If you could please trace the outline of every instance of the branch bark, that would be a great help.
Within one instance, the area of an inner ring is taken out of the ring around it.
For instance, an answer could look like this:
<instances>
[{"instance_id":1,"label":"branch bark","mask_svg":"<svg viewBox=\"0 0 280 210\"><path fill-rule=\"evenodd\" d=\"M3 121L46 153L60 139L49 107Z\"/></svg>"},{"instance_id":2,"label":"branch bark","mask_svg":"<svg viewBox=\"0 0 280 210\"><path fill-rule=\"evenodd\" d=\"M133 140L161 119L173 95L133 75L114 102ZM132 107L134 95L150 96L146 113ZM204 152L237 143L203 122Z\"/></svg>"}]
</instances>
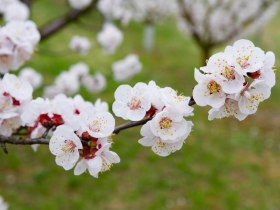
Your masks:
<instances>
[{"instance_id":1,"label":"branch bark","mask_svg":"<svg viewBox=\"0 0 280 210\"><path fill-rule=\"evenodd\" d=\"M89 6L81 10L78 10L72 9L64 15L49 22L44 25L39 29L41 36L41 41L43 41L49 38L53 35L65 28L66 26L75 21L80 17L88 13L95 8L96 2L96 0L94 0Z\"/></svg>"}]
</instances>

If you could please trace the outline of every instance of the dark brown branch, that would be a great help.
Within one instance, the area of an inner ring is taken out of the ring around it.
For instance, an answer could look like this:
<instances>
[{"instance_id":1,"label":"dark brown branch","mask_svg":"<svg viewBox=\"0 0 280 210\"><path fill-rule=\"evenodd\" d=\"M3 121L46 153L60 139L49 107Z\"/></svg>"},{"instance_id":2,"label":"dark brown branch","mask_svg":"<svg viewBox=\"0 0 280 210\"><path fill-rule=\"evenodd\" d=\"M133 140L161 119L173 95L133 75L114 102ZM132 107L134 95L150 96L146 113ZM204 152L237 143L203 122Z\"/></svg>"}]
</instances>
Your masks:
<instances>
[{"instance_id":1,"label":"dark brown branch","mask_svg":"<svg viewBox=\"0 0 280 210\"><path fill-rule=\"evenodd\" d=\"M34 139L28 138L23 138L14 136L8 137L0 135L0 143L4 144L8 143L6 144L24 145L42 144L49 144L49 141L47 139L39 138L32 138Z\"/></svg>"},{"instance_id":2,"label":"dark brown branch","mask_svg":"<svg viewBox=\"0 0 280 210\"><path fill-rule=\"evenodd\" d=\"M24 138L15 136L7 137L0 135L0 144L3 145L7 144L24 145L43 144L49 144L49 140L44 137L44 136L41 138ZM121 125L116 127L115 128L113 132L114 134L118 134L123 130L124 130L142 125L146 124L148 121L152 120L152 117L137 121L132 121ZM192 96L189 102L189 106L192 106L196 104ZM88 143L84 141L81 143L86 144Z\"/></svg>"},{"instance_id":3,"label":"dark brown branch","mask_svg":"<svg viewBox=\"0 0 280 210\"><path fill-rule=\"evenodd\" d=\"M118 134L123 130L134 127L141 125L143 125L152 119L153 118L146 118L148 119L144 119L140 121L132 121L121 125L116 127L113 133L116 134Z\"/></svg>"},{"instance_id":4,"label":"dark brown branch","mask_svg":"<svg viewBox=\"0 0 280 210\"><path fill-rule=\"evenodd\" d=\"M45 40L64 28L71 23L77 20L78 20L78 18L86 14L92 10L94 7L95 9L96 1L94 0L89 6L81 10L78 10L72 9L64 15L49 22L44 25L39 29L41 36L41 41Z\"/></svg>"}]
</instances>

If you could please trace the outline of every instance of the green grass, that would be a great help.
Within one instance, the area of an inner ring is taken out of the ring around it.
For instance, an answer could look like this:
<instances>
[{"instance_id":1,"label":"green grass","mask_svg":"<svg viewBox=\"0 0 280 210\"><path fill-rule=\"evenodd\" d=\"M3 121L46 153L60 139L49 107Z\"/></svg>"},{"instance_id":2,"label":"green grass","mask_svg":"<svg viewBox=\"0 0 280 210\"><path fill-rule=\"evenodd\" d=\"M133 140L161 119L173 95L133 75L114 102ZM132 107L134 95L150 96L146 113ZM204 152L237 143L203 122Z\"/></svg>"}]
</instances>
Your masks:
<instances>
[{"instance_id":1,"label":"green grass","mask_svg":"<svg viewBox=\"0 0 280 210\"><path fill-rule=\"evenodd\" d=\"M69 210L73 209L116 210L162 210L166 209L179 210L189 209L194 210L272 210L280 209L280 164L279 129L280 109L279 105L280 87L278 83L273 89L271 99L262 103L257 113L242 122L232 119L216 120L210 123L207 119L208 108L195 107L195 115L192 119L195 126L183 149L165 158L158 157L148 149L141 146L136 142L140 137L139 128L128 130L115 137L113 148L120 156L122 160L120 164L114 165L110 171L100 175L100 179L95 179L87 174L75 177L72 171L65 171L54 163L54 157L49 152L47 146L41 146L36 154L27 146L14 146L8 145L9 155L0 153L0 193L10 205L10 210ZM195 84L193 73L194 68L200 66L200 51L190 38L183 37L177 30L173 22L159 26L155 29L157 34L155 50L150 54L146 54L142 49L142 36L143 26L136 24L132 24L125 28L125 40L117 54L109 56L103 54L95 39L97 31L101 27L99 15L94 14L82 20L93 27L91 29L74 24L38 47L38 51L27 65L39 70L44 75L46 84L50 84L56 74L78 61L83 61L89 64L92 72L100 71L108 77L108 88L102 93L93 95L83 90L82 93L85 98L92 101L100 97L112 104L114 90L122 83L117 83L112 80L111 69L112 62L122 58L132 52L139 54L144 66L143 72L127 83L134 84L139 81L155 80L161 87L170 86L186 95L190 95ZM280 14L261 31L261 40L257 44L264 49L274 51L279 58L280 52L280 31L279 26ZM62 13L64 3L53 1L35 1L33 16L36 22L40 24L53 17ZM89 56L82 57L76 54L63 54L67 50L70 37L75 34L88 35L94 44ZM259 40L255 36L251 36L251 40ZM34 94L40 95L41 90ZM118 119L118 123L124 122Z\"/></svg>"}]
</instances>

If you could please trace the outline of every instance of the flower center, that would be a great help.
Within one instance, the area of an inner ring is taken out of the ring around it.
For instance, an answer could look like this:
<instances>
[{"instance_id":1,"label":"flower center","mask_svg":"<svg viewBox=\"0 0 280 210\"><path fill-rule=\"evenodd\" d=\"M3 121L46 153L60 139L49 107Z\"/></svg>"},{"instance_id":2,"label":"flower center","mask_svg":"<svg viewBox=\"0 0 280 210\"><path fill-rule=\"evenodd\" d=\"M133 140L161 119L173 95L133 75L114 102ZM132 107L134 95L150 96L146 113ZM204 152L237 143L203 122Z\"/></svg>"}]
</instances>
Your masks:
<instances>
[{"instance_id":1,"label":"flower center","mask_svg":"<svg viewBox=\"0 0 280 210\"><path fill-rule=\"evenodd\" d=\"M101 125L102 125L100 121L101 120L95 120L91 122L89 126L89 129L93 131L94 132L99 132L101 129Z\"/></svg>"},{"instance_id":2,"label":"flower center","mask_svg":"<svg viewBox=\"0 0 280 210\"><path fill-rule=\"evenodd\" d=\"M221 89L220 85L216 82L214 81L210 81L212 82L209 82L207 86L210 93L211 94L213 94L219 92Z\"/></svg>"},{"instance_id":3,"label":"flower center","mask_svg":"<svg viewBox=\"0 0 280 210\"><path fill-rule=\"evenodd\" d=\"M172 127L172 120L166 117L164 117L160 120L159 125L160 123L160 128L163 129L168 129Z\"/></svg>"},{"instance_id":4,"label":"flower center","mask_svg":"<svg viewBox=\"0 0 280 210\"><path fill-rule=\"evenodd\" d=\"M0 57L0 61L5 64L7 64L9 61L9 56L7 55L1 55Z\"/></svg>"},{"instance_id":5,"label":"flower center","mask_svg":"<svg viewBox=\"0 0 280 210\"><path fill-rule=\"evenodd\" d=\"M71 152L73 153L75 151L76 145L72 140L65 140L63 145L62 145L61 149L64 153Z\"/></svg>"},{"instance_id":6,"label":"flower center","mask_svg":"<svg viewBox=\"0 0 280 210\"><path fill-rule=\"evenodd\" d=\"M235 78L235 73L234 68L230 67L225 67L222 73L223 76L230 80L234 80Z\"/></svg>"},{"instance_id":7,"label":"flower center","mask_svg":"<svg viewBox=\"0 0 280 210\"><path fill-rule=\"evenodd\" d=\"M250 57L251 56L241 56L243 57L239 57L237 58L237 62L242 68L246 68L251 65L248 63L248 61Z\"/></svg>"},{"instance_id":8,"label":"flower center","mask_svg":"<svg viewBox=\"0 0 280 210\"><path fill-rule=\"evenodd\" d=\"M132 110L136 110L141 108L141 103L140 99L136 98L132 98L132 99L128 104L129 108Z\"/></svg>"}]
</instances>

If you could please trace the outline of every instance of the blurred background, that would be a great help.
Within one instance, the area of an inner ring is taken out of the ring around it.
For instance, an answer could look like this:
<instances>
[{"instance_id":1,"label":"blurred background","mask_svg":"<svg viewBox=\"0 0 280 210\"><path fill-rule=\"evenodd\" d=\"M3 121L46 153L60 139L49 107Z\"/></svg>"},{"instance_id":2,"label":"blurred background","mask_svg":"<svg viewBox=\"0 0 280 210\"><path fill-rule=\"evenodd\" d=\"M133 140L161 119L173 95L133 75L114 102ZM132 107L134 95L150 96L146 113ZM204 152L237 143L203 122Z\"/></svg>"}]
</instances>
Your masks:
<instances>
[{"instance_id":1,"label":"blurred background","mask_svg":"<svg viewBox=\"0 0 280 210\"><path fill-rule=\"evenodd\" d=\"M47 146L40 146L35 154L30 146L20 146L8 145L9 154L0 153L0 193L9 204L11 210L87 209L106 210L160 210L167 209L182 210L189 209L200 210L204 209L227 210L276 210L280 209L280 105L280 87L278 83L272 90L271 98L261 104L257 113L240 122L234 118L221 120L207 121L208 108L195 107L193 121L195 126L183 149L165 158L159 157L148 148L143 147L137 143L140 127L127 130L114 137L113 151L117 152L122 159L121 163L113 166L111 170L101 175L96 179L87 174L75 177L72 171L65 171L54 163L54 155L51 155ZM204 59L201 46L191 35L187 35L178 30L177 23L172 17L158 24L154 24L155 37L153 47L147 51L143 47L144 23L132 21L126 27L117 22L117 26L123 30L124 41L115 54L106 55L96 41L97 34L102 27L103 17L96 11L92 11L60 32L40 44L32 59L26 65L38 70L43 76L45 85L50 85L59 72L78 62L83 61L89 65L91 73L100 72L107 77L107 88L102 92L93 94L81 87L80 93L86 100L95 101L98 97L112 105L114 90L123 83L133 85L138 81L147 82L153 79L161 87L169 86L186 95L190 95L196 83L193 76L195 67L200 67ZM261 28L247 36L240 35L240 38L247 38L266 51L273 51L276 55L277 61L276 66L279 66L280 44L280 13L278 12ZM33 2L31 17L39 26L56 17L65 13L69 9L65 0L38 0ZM117 83L112 76L111 64L131 53L137 54L143 66L142 71L130 80ZM72 36L77 34L88 37L93 45L87 56L81 56L67 49ZM226 40L217 46L211 45L210 55L223 49L228 44L232 44L234 40ZM43 94L43 87L35 92L35 97ZM122 120L118 119L116 123L121 124ZM280 77L278 67L277 80Z\"/></svg>"}]
</instances>

